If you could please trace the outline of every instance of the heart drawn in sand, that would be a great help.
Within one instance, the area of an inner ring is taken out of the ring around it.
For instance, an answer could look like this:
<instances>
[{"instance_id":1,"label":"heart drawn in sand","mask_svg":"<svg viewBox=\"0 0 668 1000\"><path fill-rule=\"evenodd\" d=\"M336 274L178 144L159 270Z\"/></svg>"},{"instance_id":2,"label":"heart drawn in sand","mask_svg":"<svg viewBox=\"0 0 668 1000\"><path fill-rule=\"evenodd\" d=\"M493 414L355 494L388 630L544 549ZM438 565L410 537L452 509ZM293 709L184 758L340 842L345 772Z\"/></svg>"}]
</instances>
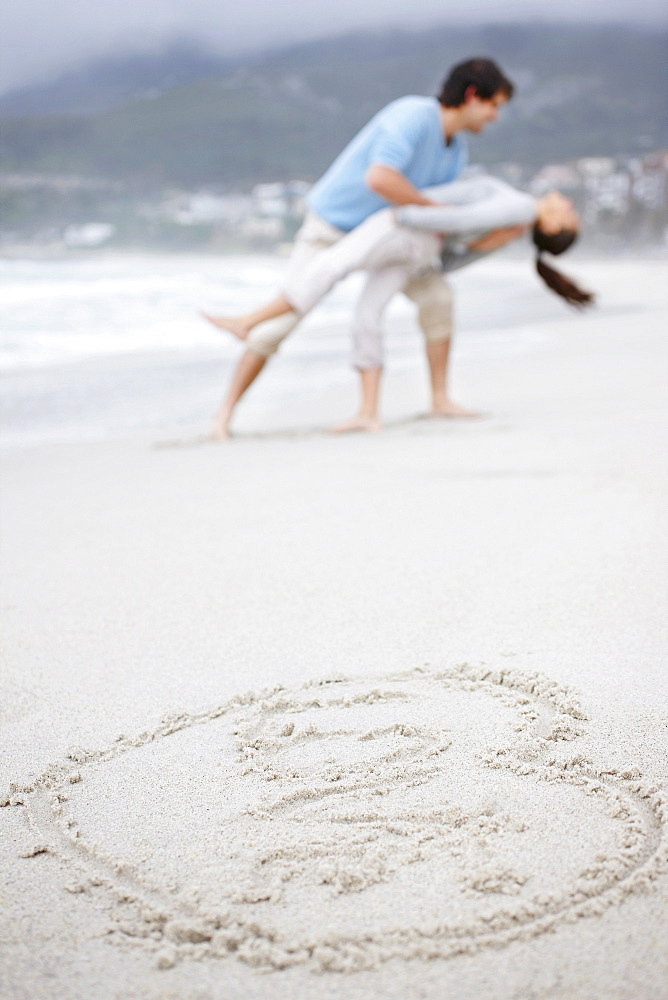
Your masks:
<instances>
[{"instance_id":1,"label":"heart drawn in sand","mask_svg":"<svg viewBox=\"0 0 668 1000\"><path fill-rule=\"evenodd\" d=\"M658 789L645 786L638 773L616 771L585 759L576 749L587 722L573 693L540 676L462 666L442 673L417 670L373 680L336 678L236 698L205 713L170 715L156 728L98 751L71 750L66 764L54 765L31 786L14 790L8 800L27 809L41 849L63 857L79 871L81 891L101 891L109 899L115 939L154 950L164 968L183 958L234 956L257 967L282 968L295 965L341 971L371 968L390 958L445 958L532 937L572 919L598 914L666 871L665 804Z\"/></svg>"}]
</instances>

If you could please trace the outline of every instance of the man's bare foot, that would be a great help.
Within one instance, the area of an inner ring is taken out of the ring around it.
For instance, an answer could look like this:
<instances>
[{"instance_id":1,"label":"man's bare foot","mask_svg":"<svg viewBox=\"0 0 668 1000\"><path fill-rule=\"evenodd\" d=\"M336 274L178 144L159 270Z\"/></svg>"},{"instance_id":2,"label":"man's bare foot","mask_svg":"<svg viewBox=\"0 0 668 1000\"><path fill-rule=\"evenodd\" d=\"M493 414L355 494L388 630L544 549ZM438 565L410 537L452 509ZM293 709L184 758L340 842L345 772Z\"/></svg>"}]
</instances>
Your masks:
<instances>
[{"instance_id":1,"label":"man's bare foot","mask_svg":"<svg viewBox=\"0 0 668 1000\"><path fill-rule=\"evenodd\" d=\"M382 425L377 418L369 418L361 416L356 416L350 420L331 428L329 433L336 434L341 434L355 432L375 433L382 429Z\"/></svg>"},{"instance_id":2,"label":"man's bare foot","mask_svg":"<svg viewBox=\"0 0 668 1000\"><path fill-rule=\"evenodd\" d=\"M248 324L243 316L239 317L215 316L201 312L201 316L218 328L231 333L239 340L245 341L252 327Z\"/></svg>"},{"instance_id":3,"label":"man's bare foot","mask_svg":"<svg viewBox=\"0 0 668 1000\"><path fill-rule=\"evenodd\" d=\"M214 426L205 434L203 436L202 440L211 443L223 443L228 442L232 439L229 431Z\"/></svg>"},{"instance_id":4,"label":"man's bare foot","mask_svg":"<svg viewBox=\"0 0 668 1000\"><path fill-rule=\"evenodd\" d=\"M437 402L435 402L428 416L431 418L455 418L474 419L482 416L480 411L469 410L449 399L447 399Z\"/></svg>"},{"instance_id":5,"label":"man's bare foot","mask_svg":"<svg viewBox=\"0 0 668 1000\"><path fill-rule=\"evenodd\" d=\"M229 429L229 417L225 414L215 414L213 423L208 432L204 435L203 440L211 442L226 442L230 440L232 436Z\"/></svg>"}]
</instances>

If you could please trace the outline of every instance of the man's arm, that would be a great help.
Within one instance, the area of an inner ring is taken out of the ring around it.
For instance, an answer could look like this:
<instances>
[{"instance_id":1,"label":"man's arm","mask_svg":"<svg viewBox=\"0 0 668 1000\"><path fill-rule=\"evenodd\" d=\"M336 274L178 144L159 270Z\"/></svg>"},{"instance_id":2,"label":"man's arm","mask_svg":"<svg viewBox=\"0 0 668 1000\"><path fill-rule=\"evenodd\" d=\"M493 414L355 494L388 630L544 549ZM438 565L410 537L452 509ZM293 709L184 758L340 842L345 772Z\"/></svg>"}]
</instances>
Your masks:
<instances>
[{"instance_id":1,"label":"man's arm","mask_svg":"<svg viewBox=\"0 0 668 1000\"><path fill-rule=\"evenodd\" d=\"M415 187L403 174L393 168L378 164L372 164L367 170L365 176L365 183L369 189L392 204L399 205L406 205L410 204L428 206L436 204Z\"/></svg>"}]
</instances>

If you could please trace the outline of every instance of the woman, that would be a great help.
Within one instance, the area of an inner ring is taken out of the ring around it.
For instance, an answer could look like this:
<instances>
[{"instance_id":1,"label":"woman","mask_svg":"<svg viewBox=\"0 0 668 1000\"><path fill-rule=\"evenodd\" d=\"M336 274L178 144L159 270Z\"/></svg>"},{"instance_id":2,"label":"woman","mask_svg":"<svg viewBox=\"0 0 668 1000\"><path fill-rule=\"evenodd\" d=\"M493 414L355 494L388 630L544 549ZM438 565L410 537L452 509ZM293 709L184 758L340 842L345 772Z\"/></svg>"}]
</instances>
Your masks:
<instances>
[{"instance_id":1,"label":"woman","mask_svg":"<svg viewBox=\"0 0 668 1000\"><path fill-rule=\"evenodd\" d=\"M543 281L570 304L580 308L593 302L593 297L543 261L542 253L561 254L576 240L580 221L570 201L555 190L537 200L495 178L484 176L427 189L424 193L436 203L432 206L409 205L381 210L305 266L301 274L287 283L282 294L260 309L237 317L205 317L243 341L256 324L291 311L305 316L335 284L354 270L367 270L370 274L356 307L353 322L353 364L361 376L361 405L356 418L334 430L379 430L378 401L383 362L382 316L392 296L412 277L435 265L447 272L462 267L521 235L529 225L533 225L533 241L537 249L536 268Z\"/></svg>"}]
</instances>

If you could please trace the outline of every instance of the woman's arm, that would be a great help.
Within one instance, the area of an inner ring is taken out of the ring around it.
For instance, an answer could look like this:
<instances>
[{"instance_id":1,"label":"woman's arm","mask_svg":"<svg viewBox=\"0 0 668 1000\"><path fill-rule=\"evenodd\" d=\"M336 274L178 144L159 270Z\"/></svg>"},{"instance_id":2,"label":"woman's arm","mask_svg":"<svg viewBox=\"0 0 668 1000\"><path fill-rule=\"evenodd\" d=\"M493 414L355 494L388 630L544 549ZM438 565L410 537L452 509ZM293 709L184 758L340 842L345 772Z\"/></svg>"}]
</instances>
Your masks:
<instances>
[{"instance_id":1,"label":"woman's arm","mask_svg":"<svg viewBox=\"0 0 668 1000\"><path fill-rule=\"evenodd\" d=\"M414 228L455 235L476 234L533 223L536 215L536 199L495 178L485 176L428 189L425 193L431 198L444 204L432 207L409 205L395 209L395 218L401 224Z\"/></svg>"},{"instance_id":2,"label":"woman's arm","mask_svg":"<svg viewBox=\"0 0 668 1000\"><path fill-rule=\"evenodd\" d=\"M476 241L453 246L451 241L446 241L440 256L442 270L448 272L462 268L476 261L501 248L520 236L525 232L527 227L523 225L491 231Z\"/></svg>"}]
</instances>

